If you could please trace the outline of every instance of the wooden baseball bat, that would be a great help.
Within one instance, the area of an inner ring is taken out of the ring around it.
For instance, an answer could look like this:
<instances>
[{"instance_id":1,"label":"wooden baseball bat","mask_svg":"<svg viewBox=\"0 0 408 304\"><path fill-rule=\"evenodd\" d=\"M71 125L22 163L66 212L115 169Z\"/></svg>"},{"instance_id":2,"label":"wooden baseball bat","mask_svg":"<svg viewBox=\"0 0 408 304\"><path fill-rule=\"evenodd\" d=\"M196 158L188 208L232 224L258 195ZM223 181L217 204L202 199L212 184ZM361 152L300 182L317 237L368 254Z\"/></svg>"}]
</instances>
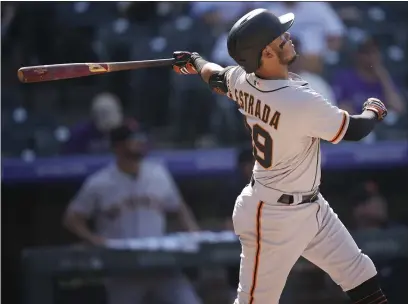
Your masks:
<instances>
[{"instance_id":1,"label":"wooden baseball bat","mask_svg":"<svg viewBox=\"0 0 408 304\"><path fill-rule=\"evenodd\" d=\"M112 72L156 67L171 66L174 61L173 57L166 59L161 59L137 61L116 62L94 63L74 63L62 64L46 65L23 67L18 70L18 77L21 82L26 83L42 82L74 78L108 73Z\"/></svg>"}]
</instances>

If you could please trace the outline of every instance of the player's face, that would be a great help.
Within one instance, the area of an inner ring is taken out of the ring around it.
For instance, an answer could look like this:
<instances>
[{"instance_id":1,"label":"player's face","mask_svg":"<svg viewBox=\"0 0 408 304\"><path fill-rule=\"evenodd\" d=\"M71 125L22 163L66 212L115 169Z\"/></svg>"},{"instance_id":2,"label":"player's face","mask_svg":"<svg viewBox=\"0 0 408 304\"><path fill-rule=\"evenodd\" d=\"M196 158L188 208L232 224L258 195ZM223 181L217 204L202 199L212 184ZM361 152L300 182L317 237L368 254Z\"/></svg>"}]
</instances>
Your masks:
<instances>
[{"instance_id":1,"label":"player's face","mask_svg":"<svg viewBox=\"0 0 408 304\"><path fill-rule=\"evenodd\" d=\"M128 139L125 143L125 154L129 159L138 160L144 157L144 156L146 152L146 139L144 138L130 138L132 139Z\"/></svg>"},{"instance_id":2,"label":"player's face","mask_svg":"<svg viewBox=\"0 0 408 304\"><path fill-rule=\"evenodd\" d=\"M290 38L290 33L286 32L283 34L278 38L274 41L275 47L277 51L279 62L282 65L289 65L293 63L296 59L298 57L291 39Z\"/></svg>"},{"instance_id":3,"label":"player's face","mask_svg":"<svg viewBox=\"0 0 408 304\"><path fill-rule=\"evenodd\" d=\"M383 224L388 221L388 213L386 204L382 201L375 198L370 198L369 200L355 208L354 213L355 220L357 221L360 226L378 226Z\"/></svg>"},{"instance_id":4,"label":"player's face","mask_svg":"<svg viewBox=\"0 0 408 304\"><path fill-rule=\"evenodd\" d=\"M118 143L115 149L115 153L120 157L132 161L138 161L142 159L145 155L147 150L147 140L144 138L131 138L119 143Z\"/></svg>"},{"instance_id":5,"label":"player's face","mask_svg":"<svg viewBox=\"0 0 408 304\"><path fill-rule=\"evenodd\" d=\"M374 46L370 46L362 49L357 53L357 62L360 66L368 68L371 70L373 69L371 67L380 61L380 52Z\"/></svg>"}]
</instances>

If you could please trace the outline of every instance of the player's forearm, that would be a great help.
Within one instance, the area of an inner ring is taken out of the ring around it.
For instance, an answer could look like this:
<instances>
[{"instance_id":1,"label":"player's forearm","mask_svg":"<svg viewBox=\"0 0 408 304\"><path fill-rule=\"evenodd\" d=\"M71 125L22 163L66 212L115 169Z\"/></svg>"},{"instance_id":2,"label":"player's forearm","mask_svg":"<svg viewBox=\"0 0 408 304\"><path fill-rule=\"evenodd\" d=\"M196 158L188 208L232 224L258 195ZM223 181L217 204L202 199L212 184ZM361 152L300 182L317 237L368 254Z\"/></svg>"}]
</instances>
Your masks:
<instances>
[{"instance_id":1,"label":"player's forearm","mask_svg":"<svg viewBox=\"0 0 408 304\"><path fill-rule=\"evenodd\" d=\"M192 57L192 61L195 68L205 82L208 83L211 76L211 75L215 73L216 72L221 71L224 69L220 65L210 62L207 61L200 56L198 55L193 55Z\"/></svg>"},{"instance_id":2,"label":"player's forearm","mask_svg":"<svg viewBox=\"0 0 408 304\"><path fill-rule=\"evenodd\" d=\"M373 111L365 110L362 114L358 115L350 115L350 119L348 128L342 140L351 141L358 141L362 139L372 132L378 120L375 113Z\"/></svg>"},{"instance_id":3,"label":"player's forearm","mask_svg":"<svg viewBox=\"0 0 408 304\"><path fill-rule=\"evenodd\" d=\"M179 219L185 229L189 231L199 231L199 227L195 218L189 207L183 203L180 208L178 214Z\"/></svg>"},{"instance_id":4,"label":"player's forearm","mask_svg":"<svg viewBox=\"0 0 408 304\"><path fill-rule=\"evenodd\" d=\"M91 241L95 236L95 235L89 228L87 224L85 219L81 216L73 212L68 212L64 217L63 221L63 225L70 231L76 235L80 238L86 241Z\"/></svg>"}]
</instances>

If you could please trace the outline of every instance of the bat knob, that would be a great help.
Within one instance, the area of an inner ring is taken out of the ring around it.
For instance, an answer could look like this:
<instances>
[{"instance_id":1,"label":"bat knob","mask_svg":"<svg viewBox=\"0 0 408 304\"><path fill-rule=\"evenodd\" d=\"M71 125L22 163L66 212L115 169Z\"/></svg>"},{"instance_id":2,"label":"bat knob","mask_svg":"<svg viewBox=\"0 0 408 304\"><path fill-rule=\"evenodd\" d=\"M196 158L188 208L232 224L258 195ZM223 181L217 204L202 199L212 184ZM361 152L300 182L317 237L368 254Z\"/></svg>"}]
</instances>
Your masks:
<instances>
[{"instance_id":1,"label":"bat knob","mask_svg":"<svg viewBox=\"0 0 408 304\"><path fill-rule=\"evenodd\" d=\"M26 79L25 79L23 71L20 69L19 69L17 74L18 76L18 80L19 78L20 82L24 82L22 83L26 82Z\"/></svg>"}]
</instances>

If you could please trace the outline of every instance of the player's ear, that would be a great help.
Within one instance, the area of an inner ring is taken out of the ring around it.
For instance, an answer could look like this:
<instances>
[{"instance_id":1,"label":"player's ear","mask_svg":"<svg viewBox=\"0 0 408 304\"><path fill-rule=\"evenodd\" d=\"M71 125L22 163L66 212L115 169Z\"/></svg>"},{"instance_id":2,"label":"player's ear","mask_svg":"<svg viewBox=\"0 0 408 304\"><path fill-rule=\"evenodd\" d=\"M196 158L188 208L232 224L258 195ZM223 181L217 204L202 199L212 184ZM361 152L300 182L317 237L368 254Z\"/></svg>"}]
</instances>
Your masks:
<instances>
[{"instance_id":1,"label":"player's ear","mask_svg":"<svg viewBox=\"0 0 408 304\"><path fill-rule=\"evenodd\" d=\"M272 58L276 55L275 54L271 46L269 45L267 45L263 51L262 54L263 57L268 58Z\"/></svg>"}]
</instances>

